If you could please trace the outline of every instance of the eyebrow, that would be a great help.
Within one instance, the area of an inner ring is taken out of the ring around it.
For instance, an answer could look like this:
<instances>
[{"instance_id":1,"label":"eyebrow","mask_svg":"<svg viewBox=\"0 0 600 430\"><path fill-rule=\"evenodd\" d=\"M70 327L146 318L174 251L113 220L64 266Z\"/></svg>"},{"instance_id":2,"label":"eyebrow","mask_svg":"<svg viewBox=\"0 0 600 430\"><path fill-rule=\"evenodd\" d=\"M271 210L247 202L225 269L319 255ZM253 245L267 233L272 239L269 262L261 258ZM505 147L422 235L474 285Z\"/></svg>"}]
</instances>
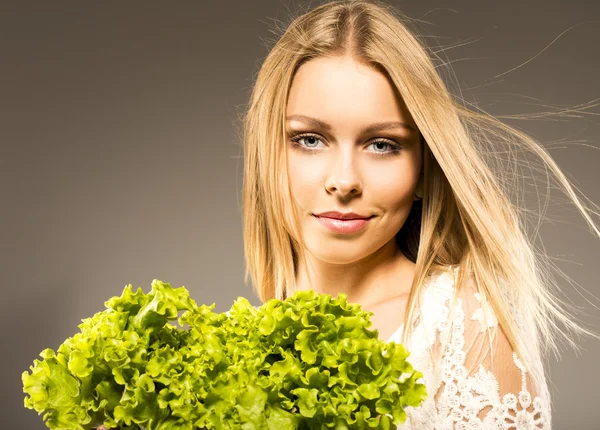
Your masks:
<instances>
[{"instance_id":1,"label":"eyebrow","mask_svg":"<svg viewBox=\"0 0 600 430\"><path fill-rule=\"evenodd\" d=\"M410 125L403 122L395 121L397 122L385 122L375 123L365 128L365 132L375 132L388 129L405 128L414 131L418 131L416 128ZM308 124L319 127L326 130L331 130L332 126L323 121L316 118L310 117L305 115L295 114L295 115L286 116L286 120L295 120L307 123Z\"/></svg>"}]
</instances>

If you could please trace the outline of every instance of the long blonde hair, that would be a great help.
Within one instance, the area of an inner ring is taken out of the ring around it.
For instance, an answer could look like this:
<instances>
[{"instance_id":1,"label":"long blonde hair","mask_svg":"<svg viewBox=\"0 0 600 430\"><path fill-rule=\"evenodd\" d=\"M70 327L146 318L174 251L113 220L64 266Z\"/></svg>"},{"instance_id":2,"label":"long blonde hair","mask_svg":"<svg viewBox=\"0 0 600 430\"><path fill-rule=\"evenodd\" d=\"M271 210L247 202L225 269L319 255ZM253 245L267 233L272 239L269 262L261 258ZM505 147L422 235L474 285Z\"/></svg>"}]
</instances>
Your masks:
<instances>
[{"instance_id":1,"label":"long blonde hair","mask_svg":"<svg viewBox=\"0 0 600 430\"><path fill-rule=\"evenodd\" d=\"M526 212L514 192L520 189L518 152L529 152L540 158L599 237L600 232L588 213L598 214L582 204L566 177L543 147L531 137L484 112L475 112L452 99L424 46L412 33L413 25L410 19L391 7L375 1L345 0L325 3L294 19L273 46L258 73L244 119L243 233L246 269L245 283L251 278L254 291L263 302L271 298L284 299L293 293L299 250L304 249L290 195L286 164L286 141L285 118L287 99L293 76L301 64L314 58L346 55L386 75L402 96L422 135L424 143L424 193L422 201L415 202L408 219L395 238L406 256L416 264L401 343L410 335L418 295L426 278L441 267L459 267L455 300L465 284L472 281L494 312L510 343L527 368L533 371L534 382L541 388L545 378L541 358L548 348L558 352L557 338L560 333L576 349L576 343L558 328L557 321L576 332L597 336L578 324L574 316L566 311L570 305L558 299L550 290L558 289L549 269L551 262L543 253L537 253L533 242L526 234Z\"/></svg>"}]
</instances>

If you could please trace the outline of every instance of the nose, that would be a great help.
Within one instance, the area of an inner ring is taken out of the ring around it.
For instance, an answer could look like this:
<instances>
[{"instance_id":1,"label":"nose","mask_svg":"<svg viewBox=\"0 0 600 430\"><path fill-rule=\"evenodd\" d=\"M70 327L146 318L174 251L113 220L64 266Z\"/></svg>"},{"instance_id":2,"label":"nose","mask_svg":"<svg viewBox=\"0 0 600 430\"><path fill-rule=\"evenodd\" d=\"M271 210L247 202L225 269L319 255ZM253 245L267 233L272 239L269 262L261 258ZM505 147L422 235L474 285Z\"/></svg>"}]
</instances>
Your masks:
<instances>
[{"instance_id":1,"label":"nose","mask_svg":"<svg viewBox=\"0 0 600 430\"><path fill-rule=\"evenodd\" d=\"M362 192L363 185L358 172L355 166L355 161L352 152L351 146L347 151L340 151L339 156L335 158L325 184L326 190L330 193L337 193L341 198L346 198Z\"/></svg>"}]
</instances>

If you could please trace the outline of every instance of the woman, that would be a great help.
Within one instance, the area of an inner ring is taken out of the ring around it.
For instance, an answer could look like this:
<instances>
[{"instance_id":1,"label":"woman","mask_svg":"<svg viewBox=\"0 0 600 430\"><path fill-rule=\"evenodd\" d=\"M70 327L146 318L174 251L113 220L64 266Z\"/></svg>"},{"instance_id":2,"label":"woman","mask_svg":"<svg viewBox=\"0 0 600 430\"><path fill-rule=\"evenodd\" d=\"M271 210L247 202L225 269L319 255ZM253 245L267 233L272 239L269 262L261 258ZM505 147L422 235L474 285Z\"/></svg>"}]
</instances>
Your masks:
<instances>
[{"instance_id":1,"label":"woman","mask_svg":"<svg viewBox=\"0 0 600 430\"><path fill-rule=\"evenodd\" d=\"M600 233L554 162L532 138L484 114L472 112L452 100L425 49L408 29L408 18L376 1L331 1L295 19L270 52L258 74L244 124L245 174L243 188L244 236L247 273L261 300L284 299L298 290L309 289L334 295L341 293L373 313L371 321L382 339L403 343L411 353L408 361L423 374L429 397L419 408L407 408L408 421L398 428L432 429L551 428L551 402L541 358L548 347L556 349L558 332L553 317L575 331L597 336L578 325L548 289L553 286L545 276L543 255L538 255L521 227L518 209L512 205L509 193L517 180L510 165L491 166L501 159L486 159L485 143L498 154L501 146L515 145L538 154L561 183L596 233Z\"/></svg>"},{"instance_id":2,"label":"woman","mask_svg":"<svg viewBox=\"0 0 600 430\"><path fill-rule=\"evenodd\" d=\"M551 402L541 358L548 346L556 350L559 332L553 318L578 332L597 335L579 326L549 289L553 286L545 276L543 255L537 255L521 226L519 208L512 205L510 192L515 190L514 166L499 164L500 146L516 145L538 154L566 190L596 233L600 234L561 171L535 140L489 116L469 110L453 101L424 48L410 32L407 17L376 1L329 1L294 20L269 53L258 74L244 123L245 169L243 199L246 283L250 277L260 300L283 299L298 290L309 289L334 295L341 292L373 314L371 321L382 339L400 342L411 352L410 363L423 373L430 398L419 408L408 409L409 418L401 428L551 428ZM489 145L495 152L494 158L486 159Z\"/></svg>"}]
</instances>

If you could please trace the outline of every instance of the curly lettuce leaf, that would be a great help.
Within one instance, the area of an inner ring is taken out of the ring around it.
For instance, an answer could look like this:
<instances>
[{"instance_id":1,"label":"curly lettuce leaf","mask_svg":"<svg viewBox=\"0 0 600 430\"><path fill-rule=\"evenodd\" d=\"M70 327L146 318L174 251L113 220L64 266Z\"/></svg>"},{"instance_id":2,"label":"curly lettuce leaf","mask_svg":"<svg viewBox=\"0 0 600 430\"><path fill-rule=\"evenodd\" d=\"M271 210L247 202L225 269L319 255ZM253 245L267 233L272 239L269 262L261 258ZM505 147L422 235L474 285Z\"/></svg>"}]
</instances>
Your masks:
<instances>
[{"instance_id":1,"label":"curly lettuce leaf","mask_svg":"<svg viewBox=\"0 0 600 430\"><path fill-rule=\"evenodd\" d=\"M168 415L169 411L159 411L156 407L156 384L146 372L147 361L155 352L156 347L169 345L178 350L184 339L184 330L179 330L168 322L175 321L180 311L190 311L197 307L184 287L174 289L158 280L153 280L151 293L145 294L140 288L134 293L131 285L126 286L121 296L112 298L105 303L107 309L83 320L79 327L81 331L62 343L55 353L52 349L46 349L41 354L43 361L35 360L29 371L22 374L23 391L29 395L24 402L24 406L44 415L45 424L52 429L86 430L104 424L107 428L126 427L135 429Z\"/></svg>"},{"instance_id":2,"label":"curly lettuce leaf","mask_svg":"<svg viewBox=\"0 0 600 430\"><path fill-rule=\"evenodd\" d=\"M25 406L41 414L50 429L91 429L103 424L108 428L156 430L171 429L246 429L389 428L406 420L405 407L419 405L427 396L425 386L416 382L423 376L406 361L409 354L400 344L380 342L369 320L371 313L361 310L360 305L348 303L343 293L336 298L311 291L299 291L284 301L271 299L257 309L245 298L239 297L226 314L213 313L214 306L197 305L184 287L175 289L155 279L148 295L127 285L122 294L105 302L106 310L81 321L80 332L65 341L55 352L48 348L41 353L43 361L35 360L30 373L24 371L22 378L26 394Z\"/></svg>"}]
</instances>

